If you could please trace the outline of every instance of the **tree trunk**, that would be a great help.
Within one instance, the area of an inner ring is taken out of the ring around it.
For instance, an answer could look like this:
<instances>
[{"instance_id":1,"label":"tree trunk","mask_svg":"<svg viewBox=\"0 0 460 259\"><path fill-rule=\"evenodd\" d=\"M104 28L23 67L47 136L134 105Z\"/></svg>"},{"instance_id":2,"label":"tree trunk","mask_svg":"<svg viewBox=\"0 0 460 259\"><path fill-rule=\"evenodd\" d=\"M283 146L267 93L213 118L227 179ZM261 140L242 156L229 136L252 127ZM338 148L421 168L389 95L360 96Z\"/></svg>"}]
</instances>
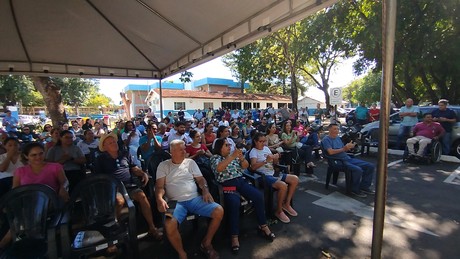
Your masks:
<instances>
[{"instance_id":1,"label":"tree trunk","mask_svg":"<svg viewBox=\"0 0 460 259\"><path fill-rule=\"evenodd\" d=\"M298 109L297 108L298 96L298 92L296 78L294 69L291 69L291 92L292 104L292 108L297 114Z\"/></svg>"},{"instance_id":2,"label":"tree trunk","mask_svg":"<svg viewBox=\"0 0 460 259\"><path fill-rule=\"evenodd\" d=\"M52 121L53 127L58 127L67 121L65 113L65 109L62 100L61 91L60 87L55 84L49 77L41 77L34 76L32 79L34 83L36 90L40 92L43 97L51 119Z\"/></svg>"}]
</instances>

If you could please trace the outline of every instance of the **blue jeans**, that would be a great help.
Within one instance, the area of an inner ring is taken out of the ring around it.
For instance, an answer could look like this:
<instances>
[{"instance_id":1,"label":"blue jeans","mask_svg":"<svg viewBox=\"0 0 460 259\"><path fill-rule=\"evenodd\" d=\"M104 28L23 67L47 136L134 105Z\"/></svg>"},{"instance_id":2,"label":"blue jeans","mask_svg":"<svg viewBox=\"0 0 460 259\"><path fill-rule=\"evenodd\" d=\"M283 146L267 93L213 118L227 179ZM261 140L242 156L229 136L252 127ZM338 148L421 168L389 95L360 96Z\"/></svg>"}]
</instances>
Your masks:
<instances>
[{"instance_id":1,"label":"blue jeans","mask_svg":"<svg viewBox=\"0 0 460 259\"><path fill-rule=\"evenodd\" d=\"M361 189L367 189L371 186L375 169L374 165L368 162L354 158L345 161L346 167L351 170L352 182L352 192L359 193Z\"/></svg>"},{"instance_id":2,"label":"blue jeans","mask_svg":"<svg viewBox=\"0 0 460 259\"><path fill-rule=\"evenodd\" d=\"M450 153L451 143L452 132L445 132L441 140L442 146L442 154L447 155L451 154Z\"/></svg>"},{"instance_id":3,"label":"blue jeans","mask_svg":"<svg viewBox=\"0 0 460 259\"><path fill-rule=\"evenodd\" d=\"M222 186L227 187L236 187L236 191L245 198L252 201L255 209L257 220L259 225L263 225L266 224L266 220L264 206L264 199L262 193L257 189L253 186L248 184L241 176L237 178L231 179L221 183ZM238 235L239 233L240 204L240 196L236 193L228 192L224 192L225 212L228 216L230 231L231 235Z\"/></svg>"},{"instance_id":4,"label":"blue jeans","mask_svg":"<svg viewBox=\"0 0 460 259\"><path fill-rule=\"evenodd\" d=\"M400 149L401 146L401 142L402 144L404 139L405 138L410 135L409 134L413 126L406 126L400 125L398 132L396 146L397 149Z\"/></svg>"}]
</instances>

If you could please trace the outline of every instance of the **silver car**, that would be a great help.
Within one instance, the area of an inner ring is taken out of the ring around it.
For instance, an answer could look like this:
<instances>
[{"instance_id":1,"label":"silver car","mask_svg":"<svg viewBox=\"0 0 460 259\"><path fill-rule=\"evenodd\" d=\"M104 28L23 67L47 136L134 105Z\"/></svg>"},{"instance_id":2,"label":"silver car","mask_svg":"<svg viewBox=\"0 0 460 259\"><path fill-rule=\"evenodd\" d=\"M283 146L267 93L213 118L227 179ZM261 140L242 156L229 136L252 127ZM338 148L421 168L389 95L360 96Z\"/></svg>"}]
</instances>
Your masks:
<instances>
[{"instance_id":1,"label":"silver car","mask_svg":"<svg viewBox=\"0 0 460 259\"><path fill-rule=\"evenodd\" d=\"M460 158L460 106L447 106L451 109L456 113L457 117L457 121L453 127L451 141L451 154L456 156L456 157ZM400 125L401 119L399 116L399 113L395 113L390 116L390 120L389 133L388 140L389 146L395 145L397 141L397 137ZM368 138L373 138L370 140L374 142L378 140L377 135L379 127L379 121L366 124L361 130L362 136ZM422 119L422 115L426 113L430 113L434 110L438 109L438 106L420 106L419 121L423 120Z\"/></svg>"}]
</instances>

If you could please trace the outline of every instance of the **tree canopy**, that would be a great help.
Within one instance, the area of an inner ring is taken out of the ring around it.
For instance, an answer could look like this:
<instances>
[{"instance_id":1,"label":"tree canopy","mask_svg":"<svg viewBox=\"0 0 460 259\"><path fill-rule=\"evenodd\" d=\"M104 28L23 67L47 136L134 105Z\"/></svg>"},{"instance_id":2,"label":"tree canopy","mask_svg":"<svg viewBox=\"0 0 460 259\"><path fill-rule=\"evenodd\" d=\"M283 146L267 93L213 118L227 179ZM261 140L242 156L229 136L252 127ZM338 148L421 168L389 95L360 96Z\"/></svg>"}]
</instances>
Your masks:
<instances>
[{"instance_id":1,"label":"tree canopy","mask_svg":"<svg viewBox=\"0 0 460 259\"><path fill-rule=\"evenodd\" d=\"M0 101L4 106L13 105L19 104L25 106L44 106L44 102L43 98L39 92L35 89L32 82L29 77L25 76L5 75L7 76L0 76Z\"/></svg>"},{"instance_id":2,"label":"tree canopy","mask_svg":"<svg viewBox=\"0 0 460 259\"><path fill-rule=\"evenodd\" d=\"M393 88L393 101L401 106L406 98L411 97L416 103L420 101L429 101L436 103L439 98L446 98L455 103L460 97L460 90L458 86L460 77L460 27L459 19L460 1L456 0L415 0L413 1L398 1L395 48ZM355 66L357 72L361 72L370 67L377 72L381 72L382 62L381 16L382 10L382 1L368 0L353 0L340 2L334 7L348 14L349 29L353 36L351 40L358 50L359 58Z\"/></svg>"},{"instance_id":3,"label":"tree canopy","mask_svg":"<svg viewBox=\"0 0 460 259\"><path fill-rule=\"evenodd\" d=\"M328 90L330 76L337 63L346 58L357 57L354 67L355 74L372 73L358 84L363 84L361 91L371 85L372 94L375 90L376 76L381 73L382 63L382 0L348 0L340 2L305 19L225 56L224 62L241 82L250 81L252 90L256 92L277 92L290 93L295 104L298 92L302 92L302 87L315 86L324 92L327 104L329 101ZM460 89L458 85L460 80L460 0L415 0L413 1L398 1L396 32L393 87L393 101L400 106L406 98L410 97L417 101L429 101L436 103L439 98L448 98L455 104L460 98ZM375 99L375 95L369 96L356 93L353 98Z\"/></svg>"}]
</instances>

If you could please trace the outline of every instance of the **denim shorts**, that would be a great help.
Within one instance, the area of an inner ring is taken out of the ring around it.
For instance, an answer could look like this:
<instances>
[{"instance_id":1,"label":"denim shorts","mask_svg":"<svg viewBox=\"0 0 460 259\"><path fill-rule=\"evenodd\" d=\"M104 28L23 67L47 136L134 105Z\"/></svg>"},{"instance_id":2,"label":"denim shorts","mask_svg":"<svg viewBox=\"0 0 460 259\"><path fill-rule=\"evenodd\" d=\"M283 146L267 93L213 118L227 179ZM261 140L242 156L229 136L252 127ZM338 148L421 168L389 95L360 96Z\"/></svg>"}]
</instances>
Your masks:
<instances>
[{"instance_id":1,"label":"denim shorts","mask_svg":"<svg viewBox=\"0 0 460 259\"><path fill-rule=\"evenodd\" d=\"M177 202L176 206L173 213L173 217L177 220L179 224L183 222L189 212L190 213L195 214L200 216L211 217L212 212L220 205L214 202L208 203L204 201L202 196L199 196L187 201Z\"/></svg>"},{"instance_id":2,"label":"denim shorts","mask_svg":"<svg viewBox=\"0 0 460 259\"><path fill-rule=\"evenodd\" d=\"M272 175L266 175L265 178L268 184L271 186L277 181L280 181L278 180L285 182L287 175L287 174L280 173L278 177L276 177ZM262 179L261 177L260 179Z\"/></svg>"}]
</instances>

